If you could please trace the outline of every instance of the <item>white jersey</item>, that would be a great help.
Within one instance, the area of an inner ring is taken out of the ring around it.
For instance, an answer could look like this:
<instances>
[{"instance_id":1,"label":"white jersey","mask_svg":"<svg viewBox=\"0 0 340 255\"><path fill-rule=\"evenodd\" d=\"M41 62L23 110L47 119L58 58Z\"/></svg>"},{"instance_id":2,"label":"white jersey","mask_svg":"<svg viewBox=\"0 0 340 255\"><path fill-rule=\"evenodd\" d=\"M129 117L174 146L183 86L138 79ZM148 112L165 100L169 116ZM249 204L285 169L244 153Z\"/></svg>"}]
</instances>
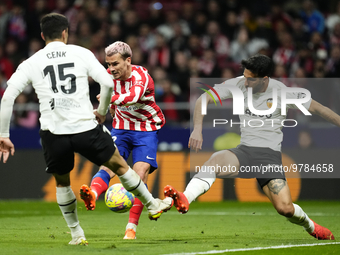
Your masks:
<instances>
[{"instance_id":1,"label":"white jersey","mask_svg":"<svg viewBox=\"0 0 340 255\"><path fill-rule=\"evenodd\" d=\"M248 103L248 92L245 86L245 77L227 80L227 81L214 87L221 99L232 98L232 94L224 85L231 85L236 86L243 92L244 98L244 115L239 115L241 132L241 144L254 147L266 147L277 151L281 151L281 143L283 139L282 127L282 121L286 120L286 115L281 115L281 89L286 88L286 86L281 82L269 78L269 83L265 92L253 94L253 105L256 110L267 110L272 107L273 95L273 88L276 88L278 100L276 109L272 114L264 115L255 115L249 110ZM300 93L291 92L286 95L287 99L296 99L301 97ZM287 104L286 112L290 108L298 109L295 104ZM309 109L312 98L306 103L301 104L307 109ZM212 93L216 99L217 101L217 96L213 93Z\"/></svg>"},{"instance_id":2,"label":"white jersey","mask_svg":"<svg viewBox=\"0 0 340 255\"><path fill-rule=\"evenodd\" d=\"M49 43L42 49L28 59L21 63L16 71L8 81L8 87L17 89L17 95L24 89L27 84L32 83L39 100L41 116L40 121L42 130L48 130L54 134L72 134L87 131L96 127L95 115L93 113L93 108L89 96L89 91L88 76L91 76L95 81L103 80L103 76L108 75L104 78L111 80L105 69L99 62L91 51L81 47L73 45L67 45L62 42L55 41ZM5 126L0 130L6 136Z\"/></svg>"}]
</instances>

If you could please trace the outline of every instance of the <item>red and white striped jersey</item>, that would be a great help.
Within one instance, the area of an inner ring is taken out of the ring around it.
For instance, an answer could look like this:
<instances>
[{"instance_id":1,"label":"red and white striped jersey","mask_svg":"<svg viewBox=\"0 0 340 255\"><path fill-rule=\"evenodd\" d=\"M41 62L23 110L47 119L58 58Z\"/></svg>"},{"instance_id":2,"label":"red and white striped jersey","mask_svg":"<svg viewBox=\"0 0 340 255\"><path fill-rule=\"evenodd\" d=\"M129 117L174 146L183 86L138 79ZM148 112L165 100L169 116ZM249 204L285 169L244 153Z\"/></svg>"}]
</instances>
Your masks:
<instances>
[{"instance_id":1,"label":"red and white striped jersey","mask_svg":"<svg viewBox=\"0 0 340 255\"><path fill-rule=\"evenodd\" d=\"M115 116L112 124L113 128L118 129L141 131L152 131L159 130L165 123L165 118L161 110L155 101L154 90L154 81L148 73L147 69L141 66L132 65L132 71L130 76L125 82L118 79L113 79L114 83L113 95L111 101L111 108L115 108ZM107 69L108 73L111 75L110 69Z\"/></svg>"}]
</instances>

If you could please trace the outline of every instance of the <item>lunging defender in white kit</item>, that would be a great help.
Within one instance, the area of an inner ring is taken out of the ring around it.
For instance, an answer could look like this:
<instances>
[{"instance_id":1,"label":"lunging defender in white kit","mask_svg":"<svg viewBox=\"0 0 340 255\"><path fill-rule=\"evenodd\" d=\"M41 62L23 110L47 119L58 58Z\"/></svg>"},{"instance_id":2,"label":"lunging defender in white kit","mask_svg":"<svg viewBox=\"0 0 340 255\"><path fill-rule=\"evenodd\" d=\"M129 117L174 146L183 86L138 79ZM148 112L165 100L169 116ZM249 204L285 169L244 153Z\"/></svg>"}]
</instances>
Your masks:
<instances>
[{"instance_id":1,"label":"lunging defender in white kit","mask_svg":"<svg viewBox=\"0 0 340 255\"><path fill-rule=\"evenodd\" d=\"M97 165L103 165L111 169L119 178L123 186L140 199L149 211L149 218L156 219L165 211L171 208L173 202L170 197L163 200L153 198L136 172L131 169L120 155L112 139L109 131L103 126L97 124L104 122L110 100L112 95L113 81L103 66L98 62L93 53L86 49L75 45L66 45L68 37L68 21L65 16L51 12L41 19L42 38L45 40L46 46L21 64L9 80L8 85L1 102L0 123L0 160L3 155L3 162L6 163L10 154L14 155L14 146L9 138L9 131L11 115L15 98L21 93L27 84L32 83L39 99L41 115L40 119L41 127L40 133L45 159L47 165L46 172L53 174L56 180L57 192L56 197L64 218L71 231L72 239L68 244L75 245L88 245L83 230L80 226L77 215L76 198L70 186L70 172L74 166L74 151L79 153ZM98 108L95 112L89 98L89 91L88 76L90 76L101 85L101 100Z\"/></svg>"},{"instance_id":2,"label":"lunging defender in white kit","mask_svg":"<svg viewBox=\"0 0 340 255\"><path fill-rule=\"evenodd\" d=\"M273 69L273 62L269 57L262 55L256 55L242 62L244 69L243 77L228 80L224 83L215 86L218 95L223 99L231 98L232 94L226 85L235 86L241 90L245 98L244 115L239 115L241 126L241 144L235 148L214 153L203 167L216 166L230 166L237 170L234 177L247 178L256 178L260 186L279 214L285 216L290 222L302 226L312 236L320 240L333 240L334 237L330 230L317 224L310 219L300 206L292 202L290 191L285 178L284 171L264 174L246 174L239 170L247 166L282 166L281 151L281 143L283 138L281 122L285 120L286 115L281 115L281 90L287 88L284 84L269 77ZM219 173L211 172L210 174L198 172L191 180L183 193L179 192L173 187L169 185L164 188L165 196L173 198L175 206L180 213L186 213L189 208L189 204L199 196L208 191L217 177L221 177L226 173ZM197 152L201 148L203 140L202 135L202 125L204 115L201 114L202 104L202 95L196 102L194 113L194 128L189 140L189 147ZM319 115L328 121L340 127L340 116L314 100L311 99L302 104L310 113ZM254 108L261 111L270 109L273 96L273 89L277 91L278 98L277 109L270 115L255 115L248 109L248 88L252 88L252 96ZM263 127L251 127L247 124L251 120L263 121ZM297 99L305 96L301 93L291 93L286 96L290 99ZM213 99L207 96L207 103L213 103ZM298 108L293 104L288 104L287 108Z\"/></svg>"}]
</instances>

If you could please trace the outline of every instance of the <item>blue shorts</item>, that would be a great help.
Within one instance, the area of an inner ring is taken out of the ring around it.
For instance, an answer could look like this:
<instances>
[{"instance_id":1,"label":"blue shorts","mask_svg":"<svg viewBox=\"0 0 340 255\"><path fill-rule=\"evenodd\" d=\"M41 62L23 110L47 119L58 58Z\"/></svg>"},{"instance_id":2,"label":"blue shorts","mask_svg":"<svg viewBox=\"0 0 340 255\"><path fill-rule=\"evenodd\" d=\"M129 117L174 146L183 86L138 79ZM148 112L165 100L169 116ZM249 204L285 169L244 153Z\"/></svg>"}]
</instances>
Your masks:
<instances>
[{"instance_id":1,"label":"blue shorts","mask_svg":"<svg viewBox=\"0 0 340 255\"><path fill-rule=\"evenodd\" d=\"M117 146L121 156L126 160L127 160L132 150L133 165L134 164L139 161L149 163L151 167L149 173L151 173L158 168L157 162L156 160L158 144L158 131L138 131L115 129L113 128L111 131L111 135L113 140Z\"/></svg>"}]
</instances>

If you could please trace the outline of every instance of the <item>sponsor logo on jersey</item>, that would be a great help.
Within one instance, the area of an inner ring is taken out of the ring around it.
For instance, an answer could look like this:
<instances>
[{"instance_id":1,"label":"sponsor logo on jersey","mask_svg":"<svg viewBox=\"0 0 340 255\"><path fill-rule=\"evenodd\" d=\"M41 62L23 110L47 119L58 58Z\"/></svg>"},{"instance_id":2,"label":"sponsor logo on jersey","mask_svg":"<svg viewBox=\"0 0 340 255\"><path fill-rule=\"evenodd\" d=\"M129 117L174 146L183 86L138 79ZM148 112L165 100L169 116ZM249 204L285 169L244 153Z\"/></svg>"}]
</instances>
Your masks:
<instances>
[{"instance_id":1,"label":"sponsor logo on jersey","mask_svg":"<svg viewBox=\"0 0 340 255\"><path fill-rule=\"evenodd\" d=\"M54 104L55 108L60 109L69 110L73 108L79 108L81 107L79 103L70 98L55 98L54 100Z\"/></svg>"},{"instance_id":2,"label":"sponsor logo on jersey","mask_svg":"<svg viewBox=\"0 0 340 255\"><path fill-rule=\"evenodd\" d=\"M247 108L245 111L245 115L246 114L253 117L257 117L264 118L262 117L271 118L272 116L272 114L264 115L257 115L253 113Z\"/></svg>"},{"instance_id":3,"label":"sponsor logo on jersey","mask_svg":"<svg viewBox=\"0 0 340 255\"><path fill-rule=\"evenodd\" d=\"M144 104L139 104L139 105L123 106L117 106L117 108L121 111L134 111L142 108L146 105Z\"/></svg>"}]
</instances>

